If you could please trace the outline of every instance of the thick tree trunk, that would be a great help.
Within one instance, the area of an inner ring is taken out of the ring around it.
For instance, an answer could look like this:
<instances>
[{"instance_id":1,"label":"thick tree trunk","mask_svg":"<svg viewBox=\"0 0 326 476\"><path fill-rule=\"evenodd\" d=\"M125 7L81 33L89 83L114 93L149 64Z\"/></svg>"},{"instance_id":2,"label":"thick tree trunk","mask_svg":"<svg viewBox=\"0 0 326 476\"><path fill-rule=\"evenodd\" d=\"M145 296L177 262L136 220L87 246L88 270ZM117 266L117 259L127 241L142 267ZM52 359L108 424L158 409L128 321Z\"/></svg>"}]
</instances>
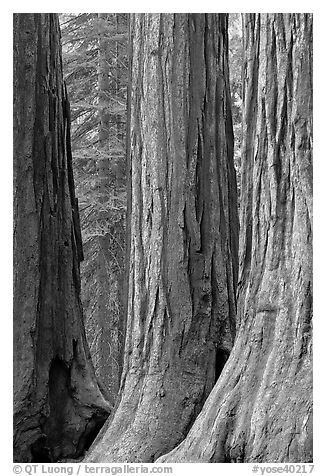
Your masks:
<instances>
[{"instance_id":1,"label":"thick tree trunk","mask_svg":"<svg viewBox=\"0 0 326 476\"><path fill-rule=\"evenodd\" d=\"M109 408L98 387L86 342L79 293L80 289L79 262L82 258L82 252L77 201L74 192L70 145L69 105L63 84L58 21L56 14L15 14L14 19L14 193L14 388L14 459L20 462L56 461L63 458L80 456L107 417Z\"/></svg>"},{"instance_id":2,"label":"thick tree trunk","mask_svg":"<svg viewBox=\"0 0 326 476\"><path fill-rule=\"evenodd\" d=\"M237 330L237 338L230 357L218 382L184 442L169 454L158 460L164 462L306 462L312 461L312 362L311 347L312 321L312 39L312 16L303 14L245 15L244 20L245 45L243 139L239 294Z\"/></svg>"},{"instance_id":3,"label":"thick tree trunk","mask_svg":"<svg viewBox=\"0 0 326 476\"><path fill-rule=\"evenodd\" d=\"M232 348L235 332L235 291L237 276L238 223L236 201L236 182L233 164L233 140L228 77L227 42L227 16L211 14L136 14L131 17L132 58L131 72L130 151L131 157L130 254L127 328L124 366L119 404L112 419L102 431L86 460L97 462L137 461L150 462L179 443L185 436L214 385Z\"/></svg>"}]
</instances>

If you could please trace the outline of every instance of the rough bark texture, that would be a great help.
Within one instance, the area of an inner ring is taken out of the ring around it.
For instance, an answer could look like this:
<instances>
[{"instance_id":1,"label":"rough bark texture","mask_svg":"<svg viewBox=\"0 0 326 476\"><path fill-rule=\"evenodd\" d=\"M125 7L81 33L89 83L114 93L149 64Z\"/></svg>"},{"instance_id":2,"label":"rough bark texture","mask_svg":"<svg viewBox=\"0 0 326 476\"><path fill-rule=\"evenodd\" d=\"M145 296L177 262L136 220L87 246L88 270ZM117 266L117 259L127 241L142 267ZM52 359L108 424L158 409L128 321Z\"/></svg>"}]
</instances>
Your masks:
<instances>
[{"instance_id":1,"label":"rough bark texture","mask_svg":"<svg viewBox=\"0 0 326 476\"><path fill-rule=\"evenodd\" d=\"M307 462L312 460L312 321L312 65L312 16L303 14L245 14L244 19L244 44L245 48L241 217L239 295L236 343L221 376L186 439L173 451L157 461L166 462Z\"/></svg>"},{"instance_id":2,"label":"rough bark texture","mask_svg":"<svg viewBox=\"0 0 326 476\"><path fill-rule=\"evenodd\" d=\"M58 21L56 14L14 14L14 256L14 460L21 462L56 461L63 458L80 456L89 444L108 415L109 406L104 400L98 387L85 338L79 293L80 289L79 262L82 258L82 252L77 201L74 194L74 185L71 162L69 105L63 84Z\"/></svg>"},{"instance_id":3,"label":"rough bark texture","mask_svg":"<svg viewBox=\"0 0 326 476\"><path fill-rule=\"evenodd\" d=\"M227 45L227 15L203 14L137 14L131 17L132 58L131 71L130 151L131 155L131 217L128 313L124 368L119 403L114 415L94 444L86 460L95 462L132 461L152 462L163 453L171 449L184 438L217 379L232 348L235 332L235 288L237 280L238 221L236 203L236 183L233 165L233 141L228 78Z\"/></svg>"}]
</instances>

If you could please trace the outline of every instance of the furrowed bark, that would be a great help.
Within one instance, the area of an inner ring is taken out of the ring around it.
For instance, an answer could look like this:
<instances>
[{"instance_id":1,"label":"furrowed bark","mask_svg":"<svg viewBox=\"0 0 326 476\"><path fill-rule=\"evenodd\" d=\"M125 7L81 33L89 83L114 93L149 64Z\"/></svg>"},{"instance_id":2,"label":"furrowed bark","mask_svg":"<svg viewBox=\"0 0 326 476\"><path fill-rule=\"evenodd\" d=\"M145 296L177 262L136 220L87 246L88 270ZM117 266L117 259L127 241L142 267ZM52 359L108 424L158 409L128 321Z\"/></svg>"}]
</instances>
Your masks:
<instances>
[{"instance_id":1,"label":"furrowed bark","mask_svg":"<svg viewBox=\"0 0 326 476\"><path fill-rule=\"evenodd\" d=\"M244 45L245 49L242 172L239 296L236 342L221 376L186 439L175 450L157 460L164 462L312 462L312 176L312 14L244 14Z\"/></svg>"},{"instance_id":2,"label":"furrowed bark","mask_svg":"<svg viewBox=\"0 0 326 476\"><path fill-rule=\"evenodd\" d=\"M95 462L143 461L152 462L163 453L170 450L184 438L214 385L232 348L235 332L238 231L235 172L233 165L233 139L228 78L227 39L227 16L211 14L132 14L131 19L132 51L130 105L130 164L131 168L130 215L130 255L128 295L128 316L123 374L119 400L114 414L94 443L86 459Z\"/></svg>"},{"instance_id":3,"label":"furrowed bark","mask_svg":"<svg viewBox=\"0 0 326 476\"><path fill-rule=\"evenodd\" d=\"M14 251L14 460L21 462L48 462L82 455L109 414L110 406L104 399L98 387L86 342L80 299L79 261L83 259L77 200L75 196L70 143L70 121L69 104L63 83L58 20L56 14L14 14Z\"/></svg>"}]
</instances>

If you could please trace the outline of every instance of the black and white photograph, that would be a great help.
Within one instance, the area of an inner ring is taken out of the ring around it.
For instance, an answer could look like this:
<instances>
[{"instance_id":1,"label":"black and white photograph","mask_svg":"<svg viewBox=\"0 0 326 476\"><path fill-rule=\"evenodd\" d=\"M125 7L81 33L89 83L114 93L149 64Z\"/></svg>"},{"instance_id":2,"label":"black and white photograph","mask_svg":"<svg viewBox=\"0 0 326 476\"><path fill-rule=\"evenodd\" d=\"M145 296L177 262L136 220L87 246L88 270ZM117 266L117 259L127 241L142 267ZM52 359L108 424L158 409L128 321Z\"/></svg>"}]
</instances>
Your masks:
<instances>
[{"instance_id":1,"label":"black and white photograph","mask_svg":"<svg viewBox=\"0 0 326 476\"><path fill-rule=\"evenodd\" d=\"M103 474L117 464L121 473L144 472L179 473L178 463L250 463L242 474L262 476L280 467L285 472L313 473L313 375L312 352L313 265L312 233L313 197L313 13L65 13L13 13L13 409L13 471L17 474Z\"/></svg>"}]
</instances>

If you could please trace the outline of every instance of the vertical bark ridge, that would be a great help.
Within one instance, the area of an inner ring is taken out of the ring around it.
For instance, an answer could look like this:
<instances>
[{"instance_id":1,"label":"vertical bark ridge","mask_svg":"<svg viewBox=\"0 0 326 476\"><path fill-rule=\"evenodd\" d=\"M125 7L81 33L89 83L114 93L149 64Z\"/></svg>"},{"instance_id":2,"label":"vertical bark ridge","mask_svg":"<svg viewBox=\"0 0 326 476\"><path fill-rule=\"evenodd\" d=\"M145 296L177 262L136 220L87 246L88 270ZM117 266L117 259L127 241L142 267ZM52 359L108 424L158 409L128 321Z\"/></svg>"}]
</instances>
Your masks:
<instances>
[{"instance_id":1,"label":"vertical bark ridge","mask_svg":"<svg viewBox=\"0 0 326 476\"><path fill-rule=\"evenodd\" d=\"M244 14L244 45L245 49L243 118L244 122L241 205L240 276L236 341L226 366L186 439L174 450L157 461L166 462L312 462L312 288L311 186L312 122L312 16L303 14Z\"/></svg>"},{"instance_id":2,"label":"vertical bark ridge","mask_svg":"<svg viewBox=\"0 0 326 476\"><path fill-rule=\"evenodd\" d=\"M82 257L77 201L75 196L72 172L69 127L69 105L63 83L59 40L60 34L57 16L53 14L15 14L14 19L14 218L14 386L14 460L21 462L56 461L60 458L81 456L89 433L102 425L111 408L104 399L98 387L85 338L80 297L79 261Z\"/></svg>"},{"instance_id":3,"label":"vertical bark ridge","mask_svg":"<svg viewBox=\"0 0 326 476\"><path fill-rule=\"evenodd\" d=\"M131 239L128 314L125 360L119 403L105 433L101 434L90 450L87 461L151 461L180 442L185 436L213 386L232 348L235 332L235 291L237 272L238 223L236 201L236 187L232 153L233 141L227 63L226 15L184 14L136 14L131 16L132 41L131 104L130 132L131 140Z\"/></svg>"}]
</instances>

